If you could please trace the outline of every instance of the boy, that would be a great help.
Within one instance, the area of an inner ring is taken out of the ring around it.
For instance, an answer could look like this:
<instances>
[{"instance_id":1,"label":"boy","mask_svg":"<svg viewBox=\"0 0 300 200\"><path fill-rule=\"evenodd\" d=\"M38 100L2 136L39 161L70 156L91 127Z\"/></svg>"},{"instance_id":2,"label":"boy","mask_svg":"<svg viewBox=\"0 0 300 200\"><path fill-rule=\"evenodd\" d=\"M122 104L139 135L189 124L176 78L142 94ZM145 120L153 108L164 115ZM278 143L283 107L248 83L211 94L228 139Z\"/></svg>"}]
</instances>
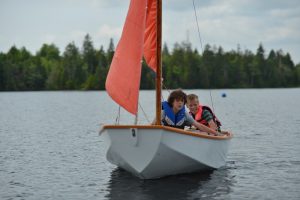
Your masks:
<instances>
[{"instance_id":1,"label":"boy","mask_svg":"<svg viewBox=\"0 0 300 200\"><path fill-rule=\"evenodd\" d=\"M200 130L214 135L218 135L218 131L217 131L195 121L189 113L185 110L186 96L186 95L182 90L178 89L170 93L170 94L167 101L162 102L162 114L161 112L162 124L164 125L183 129L185 125L186 126L190 126L192 125L196 127Z\"/></svg>"},{"instance_id":2,"label":"boy","mask_svg":"<svg viewBox=\"0 0 300 200\"><path fill-rule=\"evenodd\" d=\"M202 106L199 102L198 96L194 94L189 94L187 97L187 107L189 108L190 112L190 113L196 121L219 132L221 131L220 128L221 124L220 122L209 107L205 106Z\"/></svg>"}]
</instances>

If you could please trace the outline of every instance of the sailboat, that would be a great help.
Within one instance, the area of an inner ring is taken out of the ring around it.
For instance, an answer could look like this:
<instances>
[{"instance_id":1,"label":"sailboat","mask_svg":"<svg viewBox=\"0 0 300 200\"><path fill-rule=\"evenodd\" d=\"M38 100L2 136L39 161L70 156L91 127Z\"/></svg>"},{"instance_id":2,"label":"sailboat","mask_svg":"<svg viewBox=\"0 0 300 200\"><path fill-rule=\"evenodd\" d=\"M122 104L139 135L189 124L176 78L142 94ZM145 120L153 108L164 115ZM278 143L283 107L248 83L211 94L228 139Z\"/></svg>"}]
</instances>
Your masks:
<instances>
[{"instance_id":1,"label":"sailboat","mask_svg":"<svg viewBox=\"0 0 300 200\"><path fill-rule=\"evenodd\" d=\"M147 64L156 74L156 121L154 125L104 125L100 133L106 144L107 148L106 157L109 162L133 174L142 179L153 179L162 177L172 175L219 168L225 165L229 144L232 137L231 133L225 135L215 136L161 125L161 105L162 71L161 67L162 5L161 0L131 0L121 38L117 46L106 80L106 90L112 99L130 113L137 116L139 90L141 71L141 63L143 55Z\"/></svg>"}]
</instances>

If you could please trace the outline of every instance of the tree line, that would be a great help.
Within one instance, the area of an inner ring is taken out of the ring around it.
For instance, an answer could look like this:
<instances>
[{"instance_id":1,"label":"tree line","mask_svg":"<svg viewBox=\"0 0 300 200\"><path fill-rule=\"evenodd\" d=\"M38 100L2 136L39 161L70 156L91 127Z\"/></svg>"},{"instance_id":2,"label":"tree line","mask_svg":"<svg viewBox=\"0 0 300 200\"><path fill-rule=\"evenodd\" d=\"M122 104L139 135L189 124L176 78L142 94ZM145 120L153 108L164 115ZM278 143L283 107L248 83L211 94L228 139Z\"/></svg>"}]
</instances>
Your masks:
<instances>
[{"instance_id":1,"label":"tree line","mask_svg":"<svg viewBox=\"0 0 300 200\"><path fill-rule=\"evenodd\" d=\"M255 54L248 50L241 51L239 47L235 50L226 52L220 47L206 45L202 53L198 53L197 49L193 49L191 43L185 42L175 44L173 49L169 50L167 44L164 44L162 54L162 60L164 84L167 88L188 88L192 89L207 88L255 88L296 87L300 87L300 63L295 65L289 53L285 53L281 50L276 51L272 50L267 54L264 49L260 43ZM102 45L98 50L94 46L91 37L86 34L81 49L76 46L74 42L69 43L61 55L58 47L54 44L43 44L41 48L33 55L24 47L19 49L13 45L7 53L0 53L0 91L24 91L47 90L101 90L105 89L105 81L115 49L112 38L108 47L105 51ZM155 75L143 61L142 68L141 89L155 89Z\"/></svg>"}]
</instances>

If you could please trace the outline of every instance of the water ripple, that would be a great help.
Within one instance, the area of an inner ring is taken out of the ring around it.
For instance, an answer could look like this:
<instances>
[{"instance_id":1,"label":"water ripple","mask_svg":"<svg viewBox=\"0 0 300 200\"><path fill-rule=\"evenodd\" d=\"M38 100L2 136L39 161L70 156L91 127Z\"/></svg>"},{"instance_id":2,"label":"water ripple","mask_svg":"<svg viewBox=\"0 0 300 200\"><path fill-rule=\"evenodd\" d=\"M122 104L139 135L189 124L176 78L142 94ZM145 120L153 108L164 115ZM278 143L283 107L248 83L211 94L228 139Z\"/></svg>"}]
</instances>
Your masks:
<instances>
[{"instance_id":1,"label":"water ripple","mask_svg":"<svg viewBox=\"0 0 300 200\"><path fill-rule=\"evenodd\" d=\"M52 92L0 93L0 199L132 199L144 200L153 199L258 199L287 199L296 200L300 199L300 136L299 132L300 116L300 89L268 89L264 90L228 90L226 99L220 97L213 100L218 116L223 121L223 126L230 129L234 133L226 165L220 169L212 171L167 177L159 180L141 180L124 171L106 162L102 138L97 135L101 125L112 123L119 108L109 98L105 92ZM154 91L142 91L140 97L142 105L154 105ZM210 94L207 90L188 90L185 92L198 94L204 104L209 104ZM121 110L121 122L126 124L134 121L134 117ZM154 113L152 106L143 106L149 118L153 119ZM146 123L146 119L141 116L140 121ZM220 91L214 89L213 94Z\"/></svg>"}]
</instances>

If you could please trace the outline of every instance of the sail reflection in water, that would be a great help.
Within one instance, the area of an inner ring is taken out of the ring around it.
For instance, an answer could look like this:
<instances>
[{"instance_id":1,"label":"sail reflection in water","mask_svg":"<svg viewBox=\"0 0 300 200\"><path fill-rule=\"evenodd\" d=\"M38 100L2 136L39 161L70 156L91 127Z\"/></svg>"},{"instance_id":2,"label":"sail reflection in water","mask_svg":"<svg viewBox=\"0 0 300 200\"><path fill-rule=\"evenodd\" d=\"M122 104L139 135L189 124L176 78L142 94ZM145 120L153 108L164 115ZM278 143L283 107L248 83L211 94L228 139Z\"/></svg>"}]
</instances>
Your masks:
<instances>
[{"instance_id":1,"label":"sail reflection in water","mask_svg":"<svg viewBox=\"0 0 300 200\"><path fill-rule=\"evenodd\" d=\"M205 172L180 175L166 177L158 180L142 180L119 168L114 169L111 173L110 180L108 184L108 194L106 197L113 200L134 199L145 200L152 199L159 200L174 199L178 200L197 199L217 199L226 197L231 191L231 186L233 185L234 179L230 174L228 168L224 167L217 170L205 171Z\"/></svg>"}]
</instances>

